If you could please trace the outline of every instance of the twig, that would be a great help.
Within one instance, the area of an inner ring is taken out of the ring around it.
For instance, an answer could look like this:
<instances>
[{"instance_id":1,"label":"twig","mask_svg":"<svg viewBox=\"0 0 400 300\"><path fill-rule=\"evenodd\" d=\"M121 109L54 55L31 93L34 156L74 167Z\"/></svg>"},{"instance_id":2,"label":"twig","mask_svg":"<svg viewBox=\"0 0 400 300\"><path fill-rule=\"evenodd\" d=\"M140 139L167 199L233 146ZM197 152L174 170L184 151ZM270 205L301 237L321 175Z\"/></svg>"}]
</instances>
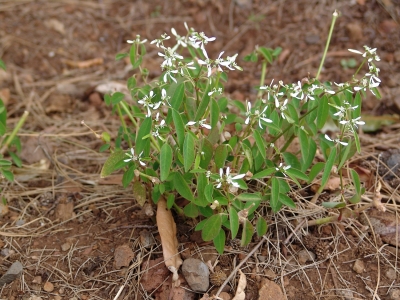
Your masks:
<instances>
[{"instance_id":1,"label":"twig","mask_svg":"<svg viewBox=\"0 0 400 300\"><path fill-rule=\"evenodd\" d=\"M253 248L245 258L241 261L240 262L230 274L220 287L215 295L217 298L227 284L233 277L242 265L256 252L258 248L260 248L264 241L265 240L267 240L267 236L263 235L263 239Z\"/></svg>"}]
</instances>

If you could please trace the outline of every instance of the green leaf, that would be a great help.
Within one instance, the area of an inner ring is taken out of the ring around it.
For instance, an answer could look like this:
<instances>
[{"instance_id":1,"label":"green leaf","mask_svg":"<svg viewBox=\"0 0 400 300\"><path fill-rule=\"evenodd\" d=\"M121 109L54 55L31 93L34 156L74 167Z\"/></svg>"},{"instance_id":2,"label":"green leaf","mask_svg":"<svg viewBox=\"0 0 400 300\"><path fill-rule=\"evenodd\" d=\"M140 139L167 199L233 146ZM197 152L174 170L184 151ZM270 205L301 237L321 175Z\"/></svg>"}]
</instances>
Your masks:
<instances>
[{"instance_id":1,"label":"green leaf","mask_svg":"<svg viewBox=\"0 0 400 300\"><path fill-rule=\"evenodd\" d=\"M195 139L194 135L190 132L189 131L186 135L183 146L183 150L184 166L185 172L188 172L192 165L194 161L195 157Z\"/></svg>"},{"instance_id":2,"label":"green leaf","mask_svg":"<svg viewBox=\"0 0 400 300\"><path fill-rule=\"evenodd\" d=\"M11 151L8 151L8 152L16 166L21 167L22 167L22 162L20 158L19 158L17 154Z\"/></svg>"},{"instance_id":3,"label":"green leaf","mask_svg":"<svg viewBox=\"0 0 400 300\"><path fill-rule=\"evenodd\" d=\"M311 183L315 178L321 171L325 166L325 163L321 162L317 162L319 163L314 164L309 173L309 178L308 183Z\"/></svg>"},{"instance_id":4,"label":"green leaf","mask_svg":"<svg viewBox=\"0 0 400 300\"><path fill-rule=\"evenodd\" d=\"M309 151L309 138L307 134L304 130L300 129L298 130L298 135L300 146L302 162L304 162L307 160ZM303 171L303 168L302 169Z\"/></svg>"},{"instance_id":5,"label":"green leaf","mask_svg":"<svg viewBox=\"0 0 400 300\"><path fill-rule=\"evenodd\" d=\"M170 102L173 109L177 111L179 111L179 109L183 101L184 95L185 86L184 83L179 83L178 81L178 84L171 84L168 90L168 93L166 94L172 95L171 100Z\"/></svg>"},{"instance_id":6,"label":"green leaf","mask_svg":"<svg viewBox=\"0 0 400 300\"><path fill-rule=\"evenodd\" d=\"M259 217L256 224L256 231L258 236L260 237L262 236L266 233L268 228L267 223L263 217Z\"/></svg>"},{"instance_id":7,"label":"green leaf","mask_svg":"<svg viewBox=\"0 0 400 300\"><path fill-rule=\"evenodd\" d=\"M203 139L202 142L202 146L201 150L202 154L201 156L200 167L206 170L207 170L210 162L212 158L213 152L213 147L209 140L205 139Z\"/></svg>"},{"instance_id":8,"label":"green leaf","mask_svg":"<svg viewBox=\"0 0 400 300\"><path fill-rule=\"evenodd\" d=\"M146 190L145 186L138 181L133 181L132 187L132 191L134 198L139 205L143 207L144 203L145 204L147 197Z\"/></svg>"},{"instance_id":9,"label":"green leaf","mask_svg":"<svg viewBox=\"0 0 400 300\"><path fill-rule=\"evenodd\" d=\"M296 208L296 206L293 200L285 194L281 193L280 192L279 198L279 202L291 208Z\"/></svg>"},{"instance_id":10,"label":"green leaf","mask_svg":"<svg viewBox=\"0 0 400 300\"><path fill-rule=\"evenodd\" d=\"M242 236L241 241L241 245L242 247L248 245L251 241L254 232L254 228L250 221L246 219L243 226Z\"/></svg>"},{"instance_id":11,"label":"green leaf","mask_svg":"<svg viewBox=\"0 0 400 300\"><path fill-rule=\"evenodd\" d=\"M120 102L124 99L125 95L122 93L120 92L116 92L112 94L111 99L111 104L114 105L118 104Z\"/></svg>"},{"instance_id":12,"label":"green leaf","mask_svg":"<svg viewBox=\"0 0 400 300\"><path fill-rule=\"evenodd\" d=\"M352 142L350 139L347 146L344 146L344 148L340 156L341 156L341 160L337 168L339 171L345 163L350 157L351 156L355 154L350 152L352 148Z\"/></svg>"},{"instance_id":13,"label":"green leaf","mask_svg":"<svg viewBox=\"0 0 400 300\"><path fill-rule=\"evenodd\" d=\"M331 148L331 153L330 153L327 161L325 166L321 181L321 185L318 191L318 192L322 192L322 191L326 184L330 176L331 171L333 167L336 157L336 151L337 153L336 147L332 147L334 148Z\"/></svg>"},{"instance_id":14,"label":"green leaf","mask_svg":"<svg viewBox=\"0 0 400 300\"><path fill-rule=\"evenodd\" d=\"M175 195L171 194L169 194L167 198L167 208L170 209L172 208L174 203L175 203Z\"/></svg>"},{"instance_id":15,"label":"green leaf","mask_svg":"<svg viewBox=\"0 0 400 300\"><path fill-rule=\"evenodd\" d=\"M4 62L0 59L0 68L4 70L6 70L6 67Z\"/></svg>"},{"instance_id":16,"label":"green leaf","mask_svg":"<svg viewBox=\"0 0 400 300\"><path fill-rule=\"evenodd\" d=\"M160 181L164 181L168 178L170 171L172 163L173 155L173 151L171 147L168 143L164 143L160 151Z\"/></svg>"},{"instance_id":17,"label":"green leaf","mask_svg":"<svg viewBox=\"0 0 400 300\"><path fill-rule=\"evenodd\" d=\"M267 62L271 63L273 62L272 49L264 47L259 47L257 50L261 55Z\"/></svg>"},{"instance_id":18,"label":"green leaf","mask_svg":"<svg viewBox=\"0 0 400 300\"><path fill-rule=\"evenodd\" d=\"M175 172L177 173L174 173L173 181L174 185L175 188L182 197L190 201L194 201L194 197L192 193L192 191L186 181L183 177L179 172Z\"/></svg>"},{"instance_id":19,"label":"green leaf","mask_svg":"<svg viewBox=\"0 0 400 300\"><path fill-rule=\"evenodd\" d=\"M14 176L12 172L8 170L2 169L0 167L0 171L7 180L11 182L14 181Z\"/></svg>"},{"instance_id":20,"label":"green leaf","mask_svg":"<svg viewBox=\"0 0 400 300\"><path fill-rule=\"evenodd\" d=\"M122 182L123 187L126 188L130 183L133 180L134 176L134 171L136 168L136 167L133 163L123 175Z\"/></svg>"},{"instance_id":21,"label":"green leaf","mask_svg":"<svg viewBox=\"0 0 400 300\"><path fill-rule=\"evenodd\" d=\"M178 141L179 147L182 149L185 137L185 126L182 119L180 115L176 110L172 109L172 115Z\"/></svg>"},{"instance_id":22,"label":"green leaf","mask_svg":"<svg viewBox=\"0 0 400 300\"><path fill-rule=\"evenodd\" d=\"M213 184L209 183L209 185L208 183L204 190L204 195L206 199L209 203L212 203L213 201L212 195L213 195L214 188ZM200 190L199 192L201 192Z\"/></svg>"},{"instance_id":23,"label":"green leaf","mask_svg":"<svg viewBox=\"0 0 400 300\"><path fill-rule=\"evenodd\" d=\"M115 58L116 61L120 60L130 55L127 53L120 53L116 55Z\"/></svg>"},{"instance_id":24,"label":"green leaf","mask_svg":"<svg viewBox=\"0 0 400 300\"><path fill-rule=\"evenodd\" d=\"M198 206L193 203L188 203L184 208L184 212L185 216L192 218L196 218L199 214Z\"/></svg>"},{"instance_id":25,"label":"green leaf","mask_svg":"<svg viewBox=\"0 0 400 300\"><path fill-rule=\"evenodd\" d=\"M279 180L275 177L273 177L271 181L271 197L270 204L273 211L273 212L277 212L279 209L279 194L280 196L279 187Z\"/></svg>"},{"instance_id":26,"label":"green leaf","mask_svg":"<svg viewBox=\"0 0 400 300\"><path fill-rule=\"evenodd\" d=\"M204 113L205 113L210 101L210 96L208 96L209 89L205 89L204 92L203 97L196 112L195 119L194 121L198 121L202 119L203 119Z\"/></svg>"},{"instance_id":27,"label":"green leaf","mask_svg":"<svg viewBox=\"0 0 400 300\"><path fill-rule=\"evenodd\" d=\"M146 136L150 135L151 130L152 126L152 118L148 117L143 120L138 130L136 138L135 153L140 154L143 150L143 154L146 158L149 154L150 150L150 139L146 138L147 139L142 139Z\"/></svg>"},{"instance_id":28,"label":"green leaf","mask_svg":"<svg viewBox=\"0 0 400 300\"><path fill-rule=\"evenodd\" d=\"M325 124L328 118L329 110L328 98L325 94L318 102L317 115L317 120L316 124L318 129L322 129Z\"/></svg>"},{"instance_id":29,"label":"green leaf","mask_svg":"<svg viewBox=\"0 0 400 300\"><path fill-rule=\"evenodd\" d=\"M343 202L323 202L321 203L323 207L332 209L333 208L339 209L340 208L345 208L346 206L347 205Z\"/></svg>"},{"instance_id":30,"label":"green leaf","mask_svg":"<svg viewBox=\"0 0 400 300\"><path fill-rule=\"evenodd\" d=\"M308 155L305 161L302 160L301 165L301 171L305 173L312 163L315 157L317 148L315 141L310 139L309 142L309 148Z\"/></svg>"},{"instance_id":31,"label":"green leaf","mask_svg":"<svg viewBox=\"0 0 400 300\"><path fill-rule=\"evenodd\" d=\"M218 146L215 151L215 163L217 168L221 168L224 167L226 158L227 158L228 154L227 146L223 144L222 144Z\"/></svg>"},{"instance_id":32,"label":"green leaf","mask_svg":"<svg viewBox=\"0 0 400 300\"><path fill-rule=\"evenodd\" d=\"M220 116L220 110L218 104L216 100L212 99L211 102L210 120L210 124L213 129L217 124L219 120Z\"/></svg>"},{"instance_id":33,"label":"green leaf","mask_svg":"<svg viewBox=\"0 0 400 300\"><path fill-rule=\"evenodd\" d=\"M293 179L294 178L296 178L302 180L307 181L309 180L308 176L304 174L304 173L297 169L290 167L292 168L287 169L286 171L287 175Z\"/></svg>"},{"instance_id":34,"label":"green leaf","mask_svg":"<svg viewBox=\"0 0 400 300\"><path fill-rule=\"evenodd\" d=\"M360 179L358 174L354 169L350 169L350 171L353 183L355 188L356 194L361 195L361 184Z\"/></svg>"},{"instance_id":35,"label":"green leaf","mask_svg":"<svg viewBox=\"0 0 400 300\"><path fill-rule=\"evenodd\" d=\"M264 160L266 157L266 148L264 142L264 141L261 135L257 130L253 130L253 136L255 140L256 144L260 154Z\"/></svg>"},{"instance_id":36,"label":"green leaf","mask_svg":"<svg viewBox=\"0 0 400 300\"><path fill-rule=\"evenodd\" d=\"M213 239L214 245L216 249L219 254L223 254L224 250L225 242L226 240L225 231L221 228L218 234L214 240Z\"/></svg>"},{"instance_id":37,"label":"green leaf","mask_svg":"<svg viewBox=\"0 0 400 300\"><path fill-rule=\"evenodd\" d=\"M221 229L222 222L222 218L220 214L215 214L217 215L214 215L209 218L208 219L203 226L202 233L202 239L205 241L210 241L217 237Z\"/></svg>"},{"instance_id":38,"label":"green leaf","mask_svg":"<svg viewBox=\"0 0 400 300\"><path fill-rule=\"evenodd\" d=\"M269 168L261 171L257 173L254 175L253 175L252 179L255 179L264 178L276 172L276 170L274 166L273 168Z\"/></svg>"},{"instance_id":39,"label":"green leaf","mask_svg":"<svg viewBox=\"0 0 400 300\"><path fill-rule=\"evenodd\" d=\"M101 178L103 178L111 174L115 169L116 164L118 163L125 158L127 158L128 157L124 154L126 153L120 149L117 149L114 153L110 154L103 166L101 172Z\"/></svg>"},{"instance_id":40,"label":"green leaf","mask_svg":"<svg viewBox=\"0 0 400 300\"><path fill-rule=\"evenodd\" d=\"M242 193L240 194L235 198L241 201L258 201L262 200L262 198L261 193L257 192L258 193Z\"/></svg>"},{"instance_id":41,"label":"green leaf","mask_svg":"<svg viewBox=\"0 0 400 300\"><path fill-rule=\"evenodd\" d=\"M10 166L12 165L11 161L4 159L0 159L0 165L1 167L6 166Z\"/></svg>"},{"instance_id":42,"label":"green leaf","mask_svg":"<svg viewBox=\"0 0 400 300\"><path fill-rule=\"evenodd\" d=\"M282 155L286 164L287 165L292 167L290 168L299 169L297 170L301 169L301 165L297 157L293 154L289 152L283 152Z\"/></svg>"},{"instance_id":43,"label":"green leaf","mask_svg":"<svg viewBox=\"0 0 400 300\"><path fill-rule=\"evenodd\" d=\"M207 178L204 172L197 175L197 194L198 198L194 201L196 205L205 207L208 203L204 192L207 185Z\"/></svg>"},{"instance_id":44,"label":"green leaf","mask_svg":"<svg viewBox=\"0 0 400 300\"><path fill-rule=\"evenodd\" d=\"M231 238L234 239L237 235L239 228L239 221L238 214L236 210L233 206L230 206L228 209L229 213L229 217L231 234Z\"/></svg>"}]
</instances>

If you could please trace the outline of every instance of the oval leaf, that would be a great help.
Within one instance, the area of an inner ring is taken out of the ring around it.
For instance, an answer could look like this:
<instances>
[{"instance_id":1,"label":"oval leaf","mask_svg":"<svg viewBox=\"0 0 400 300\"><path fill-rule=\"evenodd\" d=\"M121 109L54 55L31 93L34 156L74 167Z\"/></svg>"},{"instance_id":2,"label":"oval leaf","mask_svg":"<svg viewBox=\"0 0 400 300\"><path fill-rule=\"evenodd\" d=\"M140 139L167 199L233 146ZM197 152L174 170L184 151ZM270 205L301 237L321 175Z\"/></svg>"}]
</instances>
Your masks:
<instances>
[{"instance_id":1,"label":"oval leaf","mask_svg":"<svg viewBox=\"0 0 400 300\"><path fill-rule=\"evenodd\" d=\"M211 216L205 223L202 230L202 237L204 241L210 241L217 237L220 231L222 223L222 219L220 214L216 214L216 215Z\"/></svg>"}]
</instances>

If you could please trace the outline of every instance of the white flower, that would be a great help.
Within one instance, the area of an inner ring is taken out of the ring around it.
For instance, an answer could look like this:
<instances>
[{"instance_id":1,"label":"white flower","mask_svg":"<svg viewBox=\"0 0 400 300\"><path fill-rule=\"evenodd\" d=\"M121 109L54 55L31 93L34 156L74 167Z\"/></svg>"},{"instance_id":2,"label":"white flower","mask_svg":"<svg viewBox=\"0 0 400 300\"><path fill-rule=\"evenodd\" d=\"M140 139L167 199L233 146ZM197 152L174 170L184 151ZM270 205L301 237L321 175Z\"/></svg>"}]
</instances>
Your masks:
<instances>
[{"instance_id":1,"label":"white flower","mask_svg":"<svg viewBox=\"0 0 400 300\"><path fill-rule=\"evenodd\" d=\"M208 71L207 73L207 77L210 77L211 76L211 72L212 70L211 65L212 61L208 58L207 53L205 53L206 60L203 60L205 61L199 59L198 62L201 65L206 65Z\"/></svg>"},{"instance_id":2,"label":"white flower","mask_svg":"<svg viewBox=\"0 0 400 300\"><path fill-rule=\"evenodd\" d=\"M251 111L251 104L248 100L247 103L247 108L246 115L247 117L245 121L245 124L248 125L250 121Z\"/></svg>"},{"instance_id":3,"label":"white flower","mask_svg":"<svg viewBox=\"0 0 400 300\"><path fill-rule=\"evenodd\" d=\"M137 35L135 40L127 40L126 42L130 44L134 44L134 43L138 44L142 44L148 41L146 40L148 39L145 39L141 41L140 39L140 35Z\"/></svg>"},{"instance_id":4,"label":"white flower","mask_svg":"<svg viewBox=\"0 0 400 300\"><path fill-rule=\"evenodd\" d=\"M219 202L216 200L214 200L212 204L210 206L211 209L215 210L216 208L220 206Z\"/></svg>"},{"instance_id":5,"label":"white flower","mask_svg":"<svg viewBox=\"0 0 400 300\"><path fill-rule=\"evenodd\" d=\"M124 162L134 161L132 162L138 161L140 165L144 166L146 165L145 163L141 161L141 155L143 154L143 150L138 156L136 154L135 156L134 150L132 147L130 150L131 153L125 153L129 158L124 160Z\"/></svg>"},{"instance_id":6,"label":"white flower","mask_svg":"<svg viewBox=\"0 0 400 300\"><path fill-rule=\"evenodd\" d=\"M331 139L326 133L325 135L325 139L329 140L327 141L335 142L336 144L340 143L341 145L346 146L348 145L348 143L341 141L338 139Z\"/></svg>"},{"instance_id":7,"label":"white flower","mask_svg":"<svg viewBox=\"0 0 400 300\"><path fill-rule=\"evenodd\" d=\"M220 176L221 177L216 180L218 184L216 187L219 188L221 187L223 182L225 182L229 185L234 187L239 188L240 186L235 180L241 179L246 176L244 175L246 174L239 174L235 176L232 177L230 173L230 167L227 167L226 169L226 173L224 176L223 170L221 167L219 173Z\"/></svg>"},{"instance_id":8,"label":"white flower","mask_svg":"<svg viewBox=\"0 0 400 300\"><path fill-rule=\"evenodd\" d=\"M166 84L168 80L168 77L173 81L176 83L177 83L177 81L173 76L172 74L176 74L179 72L176 70L167 70L164 75L163 80Z\"/></svg>"},{"instance_id":9,"label":"white flower","mask_svg":"<svg viewBox=\"0 0 400 300\"><path fill-rule=\"evenodd\" d=\"M212 127L210 125L203 123L207 120L205 119L199 121L198 122L194 121L190 121L185 125L188 126L192 126L196 124L197 122L199 125L199 126L207 129L211 129Z\"/></svg>"},{"instance_id":10,"label":"white flower","mask_svg":"<svg viewBox=\"0 0 400 300\"><path fill-rule=\"evenodd\" d=\"M171 67L173 66L173 62L177 60L178 59L183 59L183 56L177 54L173 48L161 46L160 48L164 50L164 53L158 52L158 55L164 58L164 60L162 64L161 63L161 68L167 67L165 66Z\"/></svg>"},{"instance_id":11,"label":"white flower","mask_svg":"<svg viewBox=\"0 0 400 300\"><path fill-rule=\"evenodd\" d=\"M151 109L152 107L153 109L154 105L151 101L151 99L155 96L153 91L150 91L150 94L145 96L145 97L138 101L138 103L142 105L147 109L147 113L146 117L150 117L151 115L150 107Z\"/></svg>"},{"instance_id":12,"label":"white flower","mask_svg":"<svg viewBox=\"0 0 400 300\"><path fill-rule=\"evenodd\" d=\"M156 39L151 42L150 44L154 44L155 43L157 47L161 47L159 46L162 45L164 40L166 40L170 39L170 36L165 33L163 34L162 34L160 39Z\"/></svg>"},{"instance_id":13,"label":"white flower","mask_svg":"<svg viewBox=\"0 0 400 300\"><path fill-rule=\"evenodd\" d=\"M171 28L171 32L176 38L178 47L180 45L185 48L187 47L187 45L185 37L183 37L177 34L176 30L173 28Z\"/></svg>"},{"instance_id":14,"label":"white flower","mask_svg":"<svg viewBox=\"0 0 400 300\"><path fill-rule=\"evenodd\" d=\"M280 163L278 167L275 168L277 172L278 171L282 172L285 177L287 176L285 172L287 170L291 168L291 165L284 166L283 163Z\"/></svg>"}]
</instances>

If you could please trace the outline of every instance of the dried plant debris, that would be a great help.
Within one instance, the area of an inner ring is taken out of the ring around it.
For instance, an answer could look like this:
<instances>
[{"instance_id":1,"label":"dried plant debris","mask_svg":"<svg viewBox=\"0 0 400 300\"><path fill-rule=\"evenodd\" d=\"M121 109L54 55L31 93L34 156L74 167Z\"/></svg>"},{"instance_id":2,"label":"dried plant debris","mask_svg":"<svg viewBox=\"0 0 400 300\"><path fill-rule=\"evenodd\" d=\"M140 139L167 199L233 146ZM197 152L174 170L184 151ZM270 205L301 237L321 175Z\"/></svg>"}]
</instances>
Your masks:
<instances>
[{"instance_id":1,"label":"dried plant debris","mask_svg":"<svg viewBox=\"0 0 400 300\"><path fill-rule=\"evenodd\" d=\"M387 211L380 211L374 208L372 208L365 212L365 214L360 214L359 218L361 223L366 226L371 226L375 233L375 237L379 235L379 237L382 241L393 246L400 246L400 218L394 214Z\"/></svg>"},{"instance_id":2,"label":"dried plant debris","mask_svg":"<svg viewBox=\"0 0 400 300\"><path fill-rule=\"evenodd\" d=\"M303 243L306 248L314 252L319 260L322 260L327 258L329 254L329 247L325 242L321 242L318 238L310 234L309 234L303 237Z\"/></svg>"},{"instance_id":3,"label":"dried plant debris","mask_svg":"<svg viewBox=\"0 0 400 300\"><path fill-rule=\"evenodd\" d=\"M178 269L182 264L182 260L179 254L178 249L178 241L176 235L177 231L176 228L176 224L173 218L171 211L167 208L167 204L165 198L161 198L157 205L157 217L156 215L158 229L160 234L163 251L164 260L167 267L173 274L173 280L177 286L179 286L178 277Z\"/></svg>"},{"instance_id":4,"label":"dried plant debris","mask_svg":"<svg viewBox=\"0 0 400 300\"><path fill-rule=\"evenodd\" d=\"M246 295L245 292L245 290L247 283L246 277L244 273L239 269L239 273L240 275L237 287L236 293L233 299L231 300L244 300Z\"/></svg>"},{"instance_id":5,"label":"dried plant debris","mask_svg":"<svg viewBox=\"0 0 400 300\"><path fill-rule=\"evenodd\" d=\"M226 280L227 276L222 270L218 270L210 275L210 281L212 285L217 286L221 286L224 281Z\"/></svg>"}]
</instances>

